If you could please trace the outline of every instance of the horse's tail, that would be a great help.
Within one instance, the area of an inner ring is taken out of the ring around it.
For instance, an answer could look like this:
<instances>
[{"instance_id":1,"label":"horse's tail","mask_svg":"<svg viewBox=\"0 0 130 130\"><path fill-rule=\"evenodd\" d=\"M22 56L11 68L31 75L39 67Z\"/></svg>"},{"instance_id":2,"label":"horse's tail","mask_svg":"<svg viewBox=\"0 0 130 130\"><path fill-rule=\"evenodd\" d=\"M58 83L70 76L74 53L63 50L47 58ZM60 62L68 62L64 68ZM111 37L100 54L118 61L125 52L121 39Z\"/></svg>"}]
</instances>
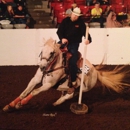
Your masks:
<instances>
[{"instance_id":1,"label":"horse's tail","mask_svg":"<svg viewBox=\"0 0 130 130\"><path fill-rule=\"evenodd\" d=\"M126 67L128 66L123 65L125 66L117 66L111 70L107 70L107 72L102 65L100 65L96 67L96 69L98 73L98 79L102 85L103 86L104 86L109 89L111 89L117 92L118 93L124 92L125 91L130 88L130 84L126 81L129 81L126 79L130 77L130 70Z\"/></svg>"}]
</instances>

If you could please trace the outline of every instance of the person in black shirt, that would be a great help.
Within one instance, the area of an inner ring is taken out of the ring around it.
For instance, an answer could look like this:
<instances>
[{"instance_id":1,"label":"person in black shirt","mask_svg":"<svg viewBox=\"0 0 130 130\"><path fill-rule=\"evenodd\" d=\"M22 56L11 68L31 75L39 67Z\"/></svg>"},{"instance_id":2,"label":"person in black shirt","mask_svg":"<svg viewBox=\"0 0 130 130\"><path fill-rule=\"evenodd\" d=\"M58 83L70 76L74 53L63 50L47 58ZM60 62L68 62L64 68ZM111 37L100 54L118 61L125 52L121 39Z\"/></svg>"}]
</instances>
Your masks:
<instances>
[{"instance_id":1,"label":"person in black shirt","mask_svg":"<svg viewBox=\"0 0 130 130\"><path fill-rule=\"evenodd\" d=\"M103 5L109 5L109 0L99 0L100 4Z\"/></svg>"},{"instance_id":2,"label":"person in black shirt","mask_svg":"<svg viewBox=\"0 0 130 130\"><path fill-rule=\"evenodd\" d=\"M15 16L14 17L17 24L26 24L27 20L27 19L29 16L27 12L26 13L26 9L25 11L22 5L18 5L16 10L15 11Z\"/></svg>"},{"instance_id":3,"label":"person in black shirt","mask_svg":"<svg viewBox=\"0 0 130 130\"><path fill-rule=\"evenodd\" d=\"M72 12L70 17L67 17L64 19L63 20L59 27L57 31L57 34L60 40L60 42L58 43L65 44L67 43L67 47L68 51L69 52L73 55L72 56L69 61L69 66L70 74L71 78L72 86L68 91L69 94L70 92L70 94L74 91L74 87L76 84L77 67L78 53L79 44L82 42L82 37L86 35L86 26L84 22L83 21L80 16L81 16L81 12L80 8L76 7L77 8L74 8ZM88 35L88 39L86 39L85 44L88 44L92 42L91 37L89 33Z\"/></svg>"},{"instance_id":4,"label":"person in black shirt","mask_svg":"<svg viewBox=\"0 0 130 130\"><path fill-rule=\"evenodd\" d=\"M95 4L96 2L97 4L98 0L93 0L90 2L90 6L94 6Z\"/></svg>"}]
</instances>

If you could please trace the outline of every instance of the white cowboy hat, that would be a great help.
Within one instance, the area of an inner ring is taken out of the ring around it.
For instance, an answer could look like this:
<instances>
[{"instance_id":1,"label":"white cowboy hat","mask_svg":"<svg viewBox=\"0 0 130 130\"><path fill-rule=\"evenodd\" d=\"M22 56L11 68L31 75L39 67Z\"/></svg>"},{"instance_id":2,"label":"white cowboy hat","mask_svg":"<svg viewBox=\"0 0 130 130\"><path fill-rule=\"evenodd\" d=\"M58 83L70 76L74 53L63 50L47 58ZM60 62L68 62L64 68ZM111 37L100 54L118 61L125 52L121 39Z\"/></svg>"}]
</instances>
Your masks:
<instances>
[{"instance_id":1,"label":"white cowboy hat","mask_svg":"<svg viewBox=\"0 0 130 130\"><path fill-rule=\"evenodd\" d=\"M82 15L81 12L80 8L77 7L73 9L72 13L78 16L81 16Z\"/></svg>"}]
</instances>

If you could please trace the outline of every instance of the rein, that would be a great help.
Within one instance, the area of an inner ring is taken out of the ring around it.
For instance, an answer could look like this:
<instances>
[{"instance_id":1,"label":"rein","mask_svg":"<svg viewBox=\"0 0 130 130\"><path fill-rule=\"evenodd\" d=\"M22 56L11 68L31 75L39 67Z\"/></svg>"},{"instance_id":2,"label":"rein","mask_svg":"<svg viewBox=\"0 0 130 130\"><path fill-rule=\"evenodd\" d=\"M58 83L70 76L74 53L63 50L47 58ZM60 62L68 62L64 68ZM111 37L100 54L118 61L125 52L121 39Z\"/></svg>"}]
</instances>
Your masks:
<instances>
[{"instance_id":1,"label":"rein","mask_svg":"<svg viewBox=\"0 0 130 130\"><path fill-rule=\"evenodd\" d=\"M65 68L65 66L62 66L52 69L51 68L55 62L56 62L58 57L60 56L58 54L54 59L45 70L44 73L45 71L45 75L46 74L50 73L59 69Z\"/></svg>"},{"instance_id":2,"label":"rein","mask_svg":"<svg viewBox=\"0 0 130 130\"><path fill-rule=\"evenodd\" d=\"M59 56L59 53L46 67L43 72L44 72L44 75L55 71L59 69L66 68L68 66L62 66L55 68L51 69L51 68L57 60ZM43 57L42 59L44 59Z\"/></svg>"}]
</instances>

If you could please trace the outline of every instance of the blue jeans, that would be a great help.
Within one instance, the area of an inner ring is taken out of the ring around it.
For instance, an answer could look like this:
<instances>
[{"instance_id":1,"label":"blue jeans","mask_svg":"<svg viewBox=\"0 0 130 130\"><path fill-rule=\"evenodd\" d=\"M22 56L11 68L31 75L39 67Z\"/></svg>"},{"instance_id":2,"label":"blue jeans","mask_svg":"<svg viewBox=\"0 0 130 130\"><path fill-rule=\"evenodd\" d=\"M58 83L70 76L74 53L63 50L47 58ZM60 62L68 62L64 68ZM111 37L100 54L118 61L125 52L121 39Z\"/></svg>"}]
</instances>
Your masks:
<instances>
[{"instance_id":1,"label":"blue jeans","mask_svg":"<svg viewBox=\"0 0 130 130\"><path fill-rule=\"evenodd\" d=\"M69 68L71 79L72 82L76 81L78 66L77 68L78 55L78 51L79 43L70 43L72 44L68 44L68 53L69 51L72 55L72 56L69 61Z\"/></svg>"},{"instance_id":2,"label":"blue jeans","mask_svg":"<svg viewBox=\"0 0 130 130\"><path fill-rule=\"evenodd\" d=\"M68 52L72 54L72 56L69 60L69 68L71 79L72 82L76 81L78 66L77 68L78 55L78 51L79 43L68 43L67 47L68 51ZM64 44L63 45L61 41L59 41L58 44L62 44L61 47L61 48L65 48L63 47L67 45Z\"/></svg>"}]
</instances>

